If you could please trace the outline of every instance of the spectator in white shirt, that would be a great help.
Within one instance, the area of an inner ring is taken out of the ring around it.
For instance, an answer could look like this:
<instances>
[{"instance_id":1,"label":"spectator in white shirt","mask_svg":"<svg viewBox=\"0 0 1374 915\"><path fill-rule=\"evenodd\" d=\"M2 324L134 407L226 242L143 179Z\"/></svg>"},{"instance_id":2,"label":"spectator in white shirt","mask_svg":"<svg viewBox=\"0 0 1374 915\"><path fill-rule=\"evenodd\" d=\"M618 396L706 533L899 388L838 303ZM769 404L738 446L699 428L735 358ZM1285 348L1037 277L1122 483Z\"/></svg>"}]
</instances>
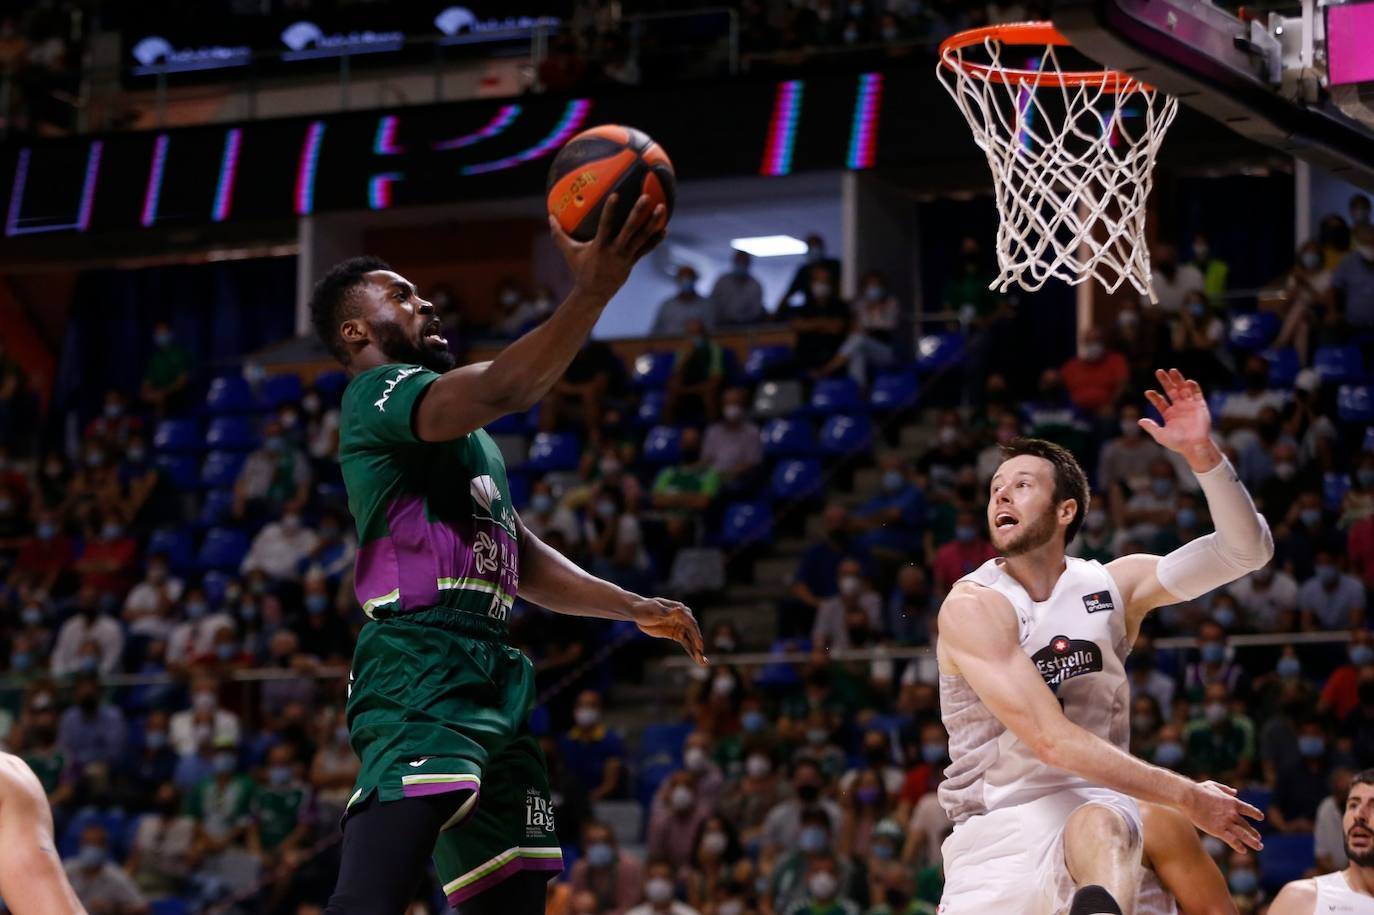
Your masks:
<instances>
[{"instance_id":1,"label":"spectator in white shirt","mask_svg":"<svg viewBox=\"0 0 1374 915\"><path fill-rule=\"evenodd\" d=\"M1285 397L1281 392L1268 389L1268 365L1262 356L1252 355L1246 359L1242 374L1244 391L1228 394L1219 416L1219 427L1230 436L1230 444L1240 451L1258 437L1254 431L1259 424L1261 414L1267 407L1281 412L1285 405Z\"/></svg>"},{"instance_id":2,"label":"spectator in white shirt","mask_svg":"<svg viewBox=\"0 0 1374 915\"><path fill-rule=\"evenodd\" d=\"M339 437L340 411L335 407L326 408L318 391L311 389L306 391L301 402L301 408L305 418L305 439L307 451L311 458L320 461L331 461L336 457Z\"/></svg>"},{"instance_id":3,"label":"spectator in white shirt","mask_svg":"<svg viewBox=\"0 0 1374 915\"><path fill-rule=\"evenodd\" d=\"M1162 244L1157 246L1151 257L1152 270L1151 285L1158 302L1157 307L1171 314L1178 313L1190 292L1205 292L1205 280L1200 271L1192 264L1179 265L1176 249L1172 245ZM1142 304L1148 305L1148 297L1142 297Z\"/></svg>"},{"instance_id":4,"label":"spectator in white shirt","mask_svg":"<svg viewBox=\"0 0 1374 915\"><path fill-rule=\"evenodd\" d=\"M110 616L102 611L100 593L90 586L84 586L78 593L76 613L60 627L50 660L52 673L59 677L69 676L89 667L92 662L81 660L92 656L91 652L83 651L89 643L95 647L96 667L102 676L116 673L120 663L125 639L120 625Z\"/></svg>"},{"instance_id":5,"label":"spectator in white shirt","mask_svg":"<svg viewBox=\"0 0 1374 915\"><path fill-rule=\"evenodd\" d=\"M168 667L174 669L187 667L198 659L206 657L213 653L216 636L221 629L234 630L235 620L223 610L212 612L209 603L204 594L197 586L187 592L183 606L184 620L173 626L167 639L166 660Z\"/></svg>"},{"instance_id":6,"label":"spectator in white shirt","mask_svg":"<svg viewBox=\"0 0 1374 915\"><path fill-rule=\"evenodd\" d=\"M548 531L556 531L562 535L565 547L573 547L581 542L581 530L576 516L568 507L558 504L553 495L551 486L545 480L539 480L532 488L529 508L521 514L521 519L529 531L541 539L547 539Z\"/></svg>"},{"instance_id":7,"label":"spectator in white shirt","mask_svg":"<svg viewBox=\"0 0 1374 915\"><path fill-rule=\"evenodd\" d=\"M747 252L734 251L731 270L720 275L710 293L709 297L716 327L735 325L749 325L763 322L767 317L763 302L763 293L761 285L750 273L752 258Z\"/></svg>"},{"instance_id":8,"label":"spectator in white shirt","mask_svg":"<svg viewBox=\"0 0 1374 915\"><path fill-rule=\"evenodd\" d=\"M676 279L678 291L659 305L650 333L655 336L682 336L688 333L688 322L695 320L701 321L708 331L713 327L714 317L711 303L696 292L697 273L692 267L684 265L678 268Z\"/></svg>"},{"instance_id":9,"label":"spectator in white shirt","mask_svg":"<svg viewBox=\"0 0 1374 915\"><path fill-rule=\"evenodd\" d=\"M181 756L193 755L202 743L207 726L211 742L231 741L236 745L240 739L240 724L238 716L220 706L218 681L208 674L200 674L193 678L191 686L191 707L172 714L169 721L168 733L170 746Z\"/></svg>"},{"instance_id":10,"label":"spectator in white shirt","mask_svg":"<svg viewBox=\"0 0 1374 915\"><path fill-rule=\"evenodd\" d=\"M1257 632L1271 632L1292 631L1297 625L1298 595L1298 585L1291 575L1277 568L1271 563L1231 584L1226 590L1235 598L1243 610L1245 618Z\"/></svg>"},{"instance_id":11,"label":"spectator in white shirt","mask_svg":"<svg viewBox=\"0 0 1374 915\"><path fill-rule=\"evenodd\" d=\"M1364 585L1357 577L1343 573L1330 549L1321 548L1314 553L1314 575L1300 586L1298 597L1303 631L1333 631L1354 629L1363 625L1366 598Z\"/></svg>"},{"instance_id":12,"label":"spectator in white shirt","mask_svg":"<svg viewBox=\"0 0 1374 915\"><path fill-rule=\"evenodd\" d=\"M837 578L839 593L822 601L818 607L812 633L812 642L817 649L840 650L866 646L882 637L882 598L867 581L860 563L853 559L845 559L839 564Z\"/></svg>"},{"instance_id":13,"label":"spectator in white shirt","mask_svg":"<svg viewBox=\"0 0 1374 915\"><path fill-rule=\"evenodd\" d=\"M174 624L170 618L170 611L183 594L184 584L182 580L170 575L166 556L156 552L149 559L145 578L131 589L124 602L123 615L131 633L165 640Z\"/></svg>"},{"instance_id":14,"label":"spectator in white shirt","mask_svg":"<svg viewBox=\"0 0 1374 915\"><path fill-rule=\"evenodd\" d=\"M293 510L288 510L279 521L269 523L262 528L254 538L249 551L242 563L240 570L242 575L259 569L272 578L284 580L298 580L300 576L299 568L302 561L314 551L320 540L315 531L303 525L300 514Z\"/></svg>"},{"instance_id":15,"label":"spectator in white shirt","mask_svg":"<svg viewBox=\"0 0 1374 915\"><path fill-rule=\"evenodd\" d=\"M726 487L737 486L746 481L760 465L762 460L762 444L759 428L746 415L747 394L743 389L729 389L722 396L721 419L707 427L702 447L702 460L718 474Z\"/></svg>"}]
</instances>

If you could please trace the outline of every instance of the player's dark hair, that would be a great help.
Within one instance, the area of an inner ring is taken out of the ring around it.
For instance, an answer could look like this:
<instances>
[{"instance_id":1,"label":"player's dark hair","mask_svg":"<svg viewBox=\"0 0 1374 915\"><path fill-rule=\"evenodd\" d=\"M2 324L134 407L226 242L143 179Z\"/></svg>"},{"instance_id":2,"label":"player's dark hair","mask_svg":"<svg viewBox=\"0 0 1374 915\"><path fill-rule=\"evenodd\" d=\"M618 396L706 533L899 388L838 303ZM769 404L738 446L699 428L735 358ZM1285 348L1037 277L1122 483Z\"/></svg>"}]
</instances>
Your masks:
<instances>
[{"instance_id":1,"label":"player's dark hair","mask_svg":"<svg viewBox=\"0 0 1374 915\"><path fill-rule=\"evenodd\" d=\"M1359 772L1352 777L1351 784L1352 787L1361 784L1374 785L1374 768L1368 768Z\"/></svg>"},{"instance_id":2,"label":"player's dark hair","mask_svg":"<svg viewBox=\"0 0 1374 915\"><path fill-rule=\"evenodd\" d=\"M1038 457L1048 461L1053 467L1055 480L1053 499L1056 507L1069 499L1077 500L1077 509L1066 530L1065 545L1073 541L1082 525L1090 504L1090 491L1086 475L1070 451L1059 445L1043 439L1017 437L1002 447L1002 461L1024 455Z\"/></svg>"},{"instance_id":3,"label":"player's dark hair","mask_svg":"<svg viewBox=\"0 0 1374 915\"><path fill-rule=\"evenodd\" d=\"M378 270L391 270L390 265L379 258L368 256L358 256L338 263L320 278L313 290L310 302L311 320L316 333L335 358L346 366L352 357L339 334L342 321L358 316L353 304L355 292L366 274Z\"/></svg>"}]
</instances>

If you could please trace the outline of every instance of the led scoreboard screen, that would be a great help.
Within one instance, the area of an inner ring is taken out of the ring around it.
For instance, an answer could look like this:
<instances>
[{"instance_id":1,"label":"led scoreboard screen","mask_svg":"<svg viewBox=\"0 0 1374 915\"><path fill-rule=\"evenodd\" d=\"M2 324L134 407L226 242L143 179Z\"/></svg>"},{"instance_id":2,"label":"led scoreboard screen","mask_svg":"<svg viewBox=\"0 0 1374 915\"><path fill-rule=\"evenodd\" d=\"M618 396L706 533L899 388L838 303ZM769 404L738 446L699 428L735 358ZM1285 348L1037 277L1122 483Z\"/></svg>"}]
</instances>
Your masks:
<instances>
[{"instance_id":1,"label":"led scoreboard screen","mask_svg":"<svg viewBox=\"0 0 1374 915\"><path fill-rule=\"evenodd\" d=\"M7 237L58 232L104 232L298 216L331 210L375 209L541 193L549 158L576 132L601 123L628 123L646 130L666 147L681 178L753 174L775 176L812 168L866 168L885 161L908 161L919 140L911 130L883 130L884 113L901 97L927 96L925 67L894 73L858 73L793 80L740 82L591 98L536 96L148 132L114 134L6 145L0 152L0 192L4 193L4 232Z\"/></svg>"}]
</instances>

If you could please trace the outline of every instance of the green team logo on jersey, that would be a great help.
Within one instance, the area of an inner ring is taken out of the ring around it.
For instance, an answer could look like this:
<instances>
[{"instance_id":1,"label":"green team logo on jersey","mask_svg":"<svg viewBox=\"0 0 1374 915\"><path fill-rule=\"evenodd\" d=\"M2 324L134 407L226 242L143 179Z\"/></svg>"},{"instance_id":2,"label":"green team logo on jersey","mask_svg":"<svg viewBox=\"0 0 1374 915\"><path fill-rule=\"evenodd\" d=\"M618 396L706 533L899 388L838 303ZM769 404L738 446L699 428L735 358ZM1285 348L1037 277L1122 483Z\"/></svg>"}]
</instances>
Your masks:
<instances>
[{"instance_id":1,"label":"green team logo on jersey","mask_svg":"<svg viewBox=\"0 0 1374 915\"><path fill-rule=\"evenodd\" d=\"M481 475L472 479L470 485L470 494L478 510L473 513L476 520L488 520L500 526L513 538L517 538L514 515L510 507L502 497L496 482L490 475Z\"/></svg>"}]
</instances>

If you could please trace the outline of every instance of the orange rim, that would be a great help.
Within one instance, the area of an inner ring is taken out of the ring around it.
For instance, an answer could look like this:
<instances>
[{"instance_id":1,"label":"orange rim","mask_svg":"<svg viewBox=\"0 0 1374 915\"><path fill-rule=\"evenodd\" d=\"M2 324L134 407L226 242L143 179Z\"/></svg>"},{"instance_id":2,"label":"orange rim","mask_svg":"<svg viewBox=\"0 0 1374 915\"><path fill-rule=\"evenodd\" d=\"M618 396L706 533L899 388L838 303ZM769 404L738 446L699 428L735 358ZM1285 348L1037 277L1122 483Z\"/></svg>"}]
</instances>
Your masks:
<instances>
[{"instance_id":1,"label":"orange rim","mask_svg":"<svg viewBox=\"0 0 1374 915\"><path fill-rule=\"evenodd\" d=\"M1000 67L996 68L963 60L956 52L991 40L1006 45L1070 46L1071 42L1056 29L1052 22L1039 21L993 25L966 30L948 37L939 46L940 63L949 70L961 70L972 78L1001 83L1026 84L1048 84L1066 86L1097 85L1109 92L1152 91L1152 87L1122 72L1113 70L1059 72Z\"/></svg>"}]
</instances>

